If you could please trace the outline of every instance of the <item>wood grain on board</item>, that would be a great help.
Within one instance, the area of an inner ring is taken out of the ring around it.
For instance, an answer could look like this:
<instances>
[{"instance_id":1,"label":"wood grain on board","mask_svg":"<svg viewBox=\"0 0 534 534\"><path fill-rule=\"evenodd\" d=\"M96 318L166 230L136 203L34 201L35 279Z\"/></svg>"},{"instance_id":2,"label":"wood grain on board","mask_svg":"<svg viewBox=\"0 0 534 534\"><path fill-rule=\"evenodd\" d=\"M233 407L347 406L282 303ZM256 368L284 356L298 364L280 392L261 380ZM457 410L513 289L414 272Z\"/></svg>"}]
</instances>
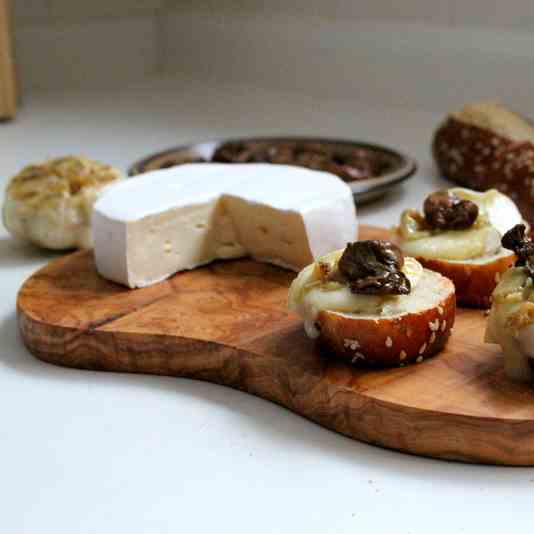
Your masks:
<instances>
[{"instance_id":1,"label":"wood grain on board","mask_svg":"<svg viewBox=\"0 0 534 534\"><path fill-rule=\"evenodd\" d=\"M326 427L362 441L416 454L460 461L534 466L534 390L527 386L510 382L504 375L499 347L483 344L485 318L482 310L459 310L451 339L442 353L419 364L389 370L369 371L326 358L304 333L300 320L286 309L287 288L295 273L249 260L218 262L192 271L180 273L166 281L144 289L130 290L97 276L91 251L80 251L54 261L27 280L17 297L20 333L29 350L41 359L56 364L94 370L160 374L205 380L236 388L272 401ZM361 238L385 237L387 231L363 226Z\"/></svg>"}]
</instances>

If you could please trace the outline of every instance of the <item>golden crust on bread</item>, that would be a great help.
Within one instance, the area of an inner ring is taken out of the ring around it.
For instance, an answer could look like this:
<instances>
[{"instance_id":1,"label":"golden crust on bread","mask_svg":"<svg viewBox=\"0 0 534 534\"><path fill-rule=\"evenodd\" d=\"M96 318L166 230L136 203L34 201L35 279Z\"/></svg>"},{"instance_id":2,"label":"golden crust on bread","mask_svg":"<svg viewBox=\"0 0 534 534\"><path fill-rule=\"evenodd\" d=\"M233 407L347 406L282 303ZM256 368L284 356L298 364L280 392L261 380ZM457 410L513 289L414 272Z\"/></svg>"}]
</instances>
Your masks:
<instances>
[{"instance_id":1,"label":"golden crust on bread","mask_svg":"<svg viewBox=\"0 0 534 534\"><path fill-rule=\"evenodd\" d=\"M458 305L483 309L491 307L491 296L501 276L514 262L516 258L514 254L500 256L493 261L483 263L467 262L453 262L435 259L428 259L420 257L416 258L424 267L440 273L451 280L454 284L456 291L456 297Z\"/></svg>"},{"instance_id":2,"label":"golden crust on bread","mask_svg":"<svg viewBox=\"0 0 534 534\"><path fill-rule=\"evenodd\" d=\"M455 119L464 123L480 128L489 130L503 137L515 142L528 141L534 143L534 127L519 115L511 111L499 103L494 101L483 101L466 105L462 110L451 114Z\"/></svg>"},{"instance_id":3,"label":"golden crust on bread","mask_svg":"<svg viewBox=\"0 0 534 534\"><path fill-rule=\"evenodd\" d=\"M438 289L439 298L429 306L422 309L388 317L372 316L361 316L321 310L317 318L317 325L320 332L319 340L327 353L348 361L356 365L375 367L392 367L422 361L440 351L444 346L448 338L455 319L455 294L452 282L439 274L426 272L431 277L433 286Z\"/></svg>"}]
</instances>

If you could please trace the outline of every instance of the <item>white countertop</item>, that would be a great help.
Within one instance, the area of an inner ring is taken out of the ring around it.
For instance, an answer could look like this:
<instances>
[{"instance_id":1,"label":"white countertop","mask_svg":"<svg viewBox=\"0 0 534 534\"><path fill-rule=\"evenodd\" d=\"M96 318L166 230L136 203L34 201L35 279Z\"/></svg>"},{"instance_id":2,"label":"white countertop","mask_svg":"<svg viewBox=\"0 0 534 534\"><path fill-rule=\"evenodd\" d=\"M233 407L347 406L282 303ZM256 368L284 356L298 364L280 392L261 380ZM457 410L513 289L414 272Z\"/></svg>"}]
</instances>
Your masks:
<instances>
[{"instance_id":1,"label":"white countertop","mask_svg":"<svg viewBox=\"0 0 534 534\"><path fill-rule=\"evenodd\" d=\"M353 441L318 426L272 403L220 386L185 379L91 372L60 368L40 362L28 353L18 337L15 311L16 293L25 278L55 255L16 244L1 227L0 238L0 532L12 534L137 533L217 532L221 533L354 533L370 527L369 532L403 534L502 533L531 527L534 469L467 465L415 457ZM27 99L16 122L0 124L0 187L25 164L53 156L77 152L125 168L140 156L175 144L210 137L243 134L296 133L364 139L395 146L415 156L421 166L416 178L385 199L360 209L361 223L392 224L405 206L418 205L427 193L441 184L432 167L429 149L430 135L441 114L365 106L362 102L318 99L245 87L207 87L193 83L154 81L112 93L34 95Z\"/></svg>"}]
</instances>

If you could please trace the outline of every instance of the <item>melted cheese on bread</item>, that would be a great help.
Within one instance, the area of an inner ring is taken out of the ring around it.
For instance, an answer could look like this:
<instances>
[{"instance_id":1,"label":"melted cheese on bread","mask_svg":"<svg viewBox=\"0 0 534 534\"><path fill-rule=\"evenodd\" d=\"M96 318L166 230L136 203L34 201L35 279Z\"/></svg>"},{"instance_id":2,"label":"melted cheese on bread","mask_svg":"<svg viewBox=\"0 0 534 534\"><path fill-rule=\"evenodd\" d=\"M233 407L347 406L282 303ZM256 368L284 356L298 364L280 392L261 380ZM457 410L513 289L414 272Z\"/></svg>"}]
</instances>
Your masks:
<instances>
[{"instance_id":1,"label":"melted cheese on bread","mask_svg":"<svg viewBox=\"0 0 534 534\"><path fill-rule=\"evenodd\" d=\"M513 226L522 222L521 216L513 201L505 195L493 189L482 193L463 188L453 188L448 190L462 199L474 202L479 207L479 214L475 223L471 228L464 230L450 230L444 231L422 230L418 228L416 220L412 215L414 211L406 210L401 217L401 223L396 230L402 250L408 255L416 257L454 261L469 260L492 257L502 251L500 240L502 235Z\"/></svg>"},{"instance_id":2,"label":"melted cheese on bread","mask_svg":"<svg viewBox=\"0 0 534 534\"><path fill-rule=\"evenodd\" d=\"M500 345L505 356L505 372L510 378L520 381L531 381L534 376L527 359L534 357L534 289L532 281L523 268L515 267L505 272L500 282L493 293L493 303L488 320L485 337L486 342Z\"/></svg>"},{"instance_id":3,"label":"melted cheese on bread","mask_svg":"<svg viewBox=\"0 0 534 534\"><path fill-rule=\"evenodd\" d=\"M355 314L390 316L406 311L406 302L412 295L368 295L352 293L347 285L336 282L322 282L320 276L321 271L319 263L328 264L331 269L335 269L338 261L344 250L340 249L322 257L316 262L304 268L293 282L289 290L288 303L289 308L303 318L306 331L309 337L316 338L319 334L314 324L320 311L331 311ZM412 290L416 287L423 273L423 268L419 262L412 258L406 256L402 270L410 281Z\"/></svg>"},{"instance_id":4,"label":"melted cheese on bread","mask_svg":"<svg viewBox=\"0 0 534 534\"><path fill-rule=\"evenodd\" d=\"M403 252L412 256L433 259L437 259L457 261L460 260L470 260L493 255L497 253L501 247L500 242L501 237L497 230L490 226L473 230L447 231L434 235L411 241L403 241L401 245Z\"/></svg>"}]
</instances>

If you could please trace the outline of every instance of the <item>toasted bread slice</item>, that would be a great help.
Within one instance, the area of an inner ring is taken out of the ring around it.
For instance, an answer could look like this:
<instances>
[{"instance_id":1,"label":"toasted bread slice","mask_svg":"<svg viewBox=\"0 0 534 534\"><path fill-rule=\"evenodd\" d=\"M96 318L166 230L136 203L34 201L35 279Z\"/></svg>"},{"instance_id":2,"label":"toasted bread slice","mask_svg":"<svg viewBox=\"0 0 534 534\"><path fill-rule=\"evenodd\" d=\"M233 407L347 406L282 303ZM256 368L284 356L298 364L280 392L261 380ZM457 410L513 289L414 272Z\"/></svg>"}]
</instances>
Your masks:
<instances>
[{"instance_id":1,"label":"toasted bread slice","mask_svg":"<svg viewBox=\"0 0 534 534\"><path fill-rule=\"evenodd\" d=\"M516 258L515 253L503 249L498 254L471 260L461 260L454 261L450 260L432 259L421 257L415 258L426 268L440 273L451 280L455 285L457 303L461 306L485 309L491 307L491 296L501 276L514 262Z\"/></svg>"},{"instance_id":2,"label":"toasted bread slice","mask_svg":"<svg viewBox=\"0 0 534 534\"><path fill-rule=\"evenodd\" d=\"M333 355L357 365L376 367L388 367L401 366L408 363L418 362L437 353L444 347L453 326L455 317L455 289L451 281L438 273L425 269L419 282L409 295L403 297L404 310L392 315L354 314L324 310L318 313L315 325L319 332L319 340L327 354Z\"/></svg>"}]
</instances>

